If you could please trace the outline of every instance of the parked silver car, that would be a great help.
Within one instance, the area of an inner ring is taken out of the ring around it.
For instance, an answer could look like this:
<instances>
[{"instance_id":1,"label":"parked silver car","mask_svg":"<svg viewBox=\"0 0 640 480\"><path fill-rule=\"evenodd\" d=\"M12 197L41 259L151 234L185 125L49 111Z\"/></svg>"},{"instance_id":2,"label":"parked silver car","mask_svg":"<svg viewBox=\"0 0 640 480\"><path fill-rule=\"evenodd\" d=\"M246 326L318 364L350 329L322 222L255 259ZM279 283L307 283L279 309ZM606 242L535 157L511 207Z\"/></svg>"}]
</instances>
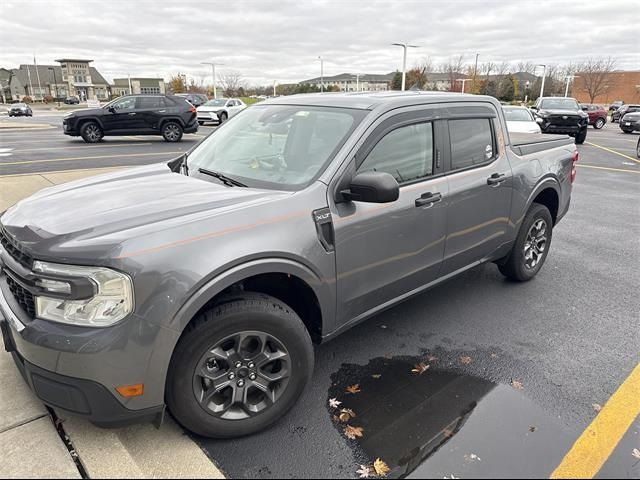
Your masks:
<instances>
[{"instance_id":1,"label":"parked silver car","mask_svg":"<svg viewBox=\"0 0 640 480\"><path fill-rule=\"evenodd\" d=\"M247 107L247 106L242 100L235 98L230 99L222 98L210 100L197 108L198 120L199 124L202 125L207 122L211 122L221 124Z\"/></svg>"},{"instance_id":2,"label":"parked silver car","mask_svg":"<svg viewBox=\"0 0 640 480\"><path fill-rule=\"evenodd\" d=\"M529 109L525 107L513 106L503 106L503 109L507 125L507 130L512 133L541 133L540 128L533 115Z\"/></svg>"}]
</instances>

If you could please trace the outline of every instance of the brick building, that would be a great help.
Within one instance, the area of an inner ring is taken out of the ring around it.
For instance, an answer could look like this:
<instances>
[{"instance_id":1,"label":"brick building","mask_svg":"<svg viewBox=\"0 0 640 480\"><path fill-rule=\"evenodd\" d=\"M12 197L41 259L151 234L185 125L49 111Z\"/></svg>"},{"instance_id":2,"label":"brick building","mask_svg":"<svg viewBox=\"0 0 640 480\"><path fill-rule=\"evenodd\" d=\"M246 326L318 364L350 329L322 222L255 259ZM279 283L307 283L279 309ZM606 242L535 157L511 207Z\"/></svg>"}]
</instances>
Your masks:
<instances>
[{"instance_id":1,"label":"brick building","mask_svg":"<svg viewBox=\"0 0 640 480\"><path fill-rule=\"evenodd\" d=\"M615 71L610 74L606 83L603 93L595 98L593 103L607 105L620 99L626 103L640 103L640 71ZM581 103L590 103L591 100L585 86L585 75L578 72L571 89L571 95Z\"/></svg>"}]
</instances>

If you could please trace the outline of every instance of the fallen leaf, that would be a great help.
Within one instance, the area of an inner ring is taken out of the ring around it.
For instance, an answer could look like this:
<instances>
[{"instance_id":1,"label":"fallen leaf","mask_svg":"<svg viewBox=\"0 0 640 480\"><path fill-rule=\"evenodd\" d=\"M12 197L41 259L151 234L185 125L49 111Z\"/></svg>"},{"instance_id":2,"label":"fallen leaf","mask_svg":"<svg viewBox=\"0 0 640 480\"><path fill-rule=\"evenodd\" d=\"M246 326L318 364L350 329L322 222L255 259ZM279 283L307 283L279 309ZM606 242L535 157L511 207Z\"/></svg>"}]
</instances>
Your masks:
<instances>
[{"instance_id":1,"label":"fallen leaf","mask_svg":"<svg viewBox=\"0 0 640 480\"><path fill-rule=\"evenodd\" d=\"M382 460L378 458L374 461L373 467L377 475L382 477L387 475L390 471L390 469L386 463Z\"/></svg>"},{"instance_id":2,"label":"fallen leaf","mask_svg":"<svg viewBox=\"0 0 640 480\"><path fill-rule=\"evenodd\" d=\"M329 406L332 408L338 408L342 403L335 398L331 398L329 401Z\"/></svg>"},{"instance_id":3,"label":"fallen leaf","mask_svg":"<svg viewBox=\"0 0 640 480\"><path fill-rule=\"evenodd\" d=\"M431 366L426 364L422 362L415 365L411 372L418 375L421 375L427 371L430 367Z\"/></svg>"},{"instance_id":4,"label":"fallen leaf","mask_svg":"<svg viewBox=\"0 0 640 480\"><path fill-rule=\"evenodd\" d=\"M498 359L496 358L500 358L498 357L500 356L495 353L491 353L491 358Z\"/></svg>"},{"instance_id":5,"label":"fallen leaf","mask_svg":"<svg viewBox=\"0 0 640 480\"><path fill-rule=\"evenodd\" d=\"M476 455L477 454L472 453L464 456L465 460L470 461L481 461L481 458Z\"/></svg>"},{"instance_id":6,"label":"fallen leaf","mask_svg":"<svg viewBox=\"0 0 640 480\"><path fill-rule=\"evenodd\" d=\"M445 476L442 478L447 479L456 479L459 477L455 477L452 473L449 477Z\"/></svg>"},{"instance_id":7,"label":"fallen leaf","mask_svg":"<svg viewBox=\"0 0 640 480\"><path fill-rule=\"evenodd\" d=\"M471 357L467 356L462 356L460 357L460 361L463 365L467 365L471 363L472 361Z\"/></svg>"},{"instance_id":8,"label":"fallen leaf","mask_svg":"<svg viewBox=\"0 0 640 480\"><path fill-rule=\"evenodd\" d=\"M537 429L537 427L535 426L530 426L529 428L529 432L534 433Z\"/></svg>"},{"instance_id":9,"label":"fallen leaf","mask_svg":"<svg viewBox=\"0 0 640 480\"><path fill-rule=\"evenodd\" d=\"M385 325L381 325L380 328L383 329L387 329L387 326Z\"/></svg>"},{"instance_id":10,"label":"fallen leaf","mask_svg":"<svg viewBox=\"0 0 640 480\"><path fill-rule=\"evenodd\" d=\"M449 429L445 429L444 431L443 429L443 433L445 437L446 438L451 438L454 434L454 432L453 431Z\"/></svg>"},{"instance_id":11,"label":"fallen leaf","mask_svg":"<svg viewBox=\"0 0 640 480\"><path fill-rule=\"evenodd\" d=\"M427 357L427 360L430 362L434 362L438 361L438 358L434 356L431 355Z\"/></svg>"},{"instance_id":12,"label":"fallen leaf","mask_svg":"<svg viewBox=\"0 0 640 480\"><path fill-rule=\"evenodd\" d=\"M636 448L634 448L632 452L632 456L639 460L640 460L640 450Z\"/></svg>"},{"instance_id":13,"label":"fallen leaf","mask_svg":"<svg viewBox=\"0 0 640 480\"><path fill-rule=\"evenodd\" d=\"M347 425L344 430L344 433L346 437L350 439L355 440L355 439L363 436L363 428L361 427L353 427L349 425Z\"/></svg>"},{"instance_id":14,"label":"fallen leaf","mask_svg":"<svg viewBox=\"0 0 640 480\"><path fill-rule=\"evenodd\" d=\"M521 390L524 388L522 383L516 380L512 380L511 382L511 386L516 389Z\"/></svg>"},{"instance_id":15,"label":"fallen leaf","mask_svg":"<svg viewBox=\"0 0 640 480\"><path fill-rule=\"evenodd\" d=\"M370 376L374 379L380 379L382 375L380 374L374 374Z\"/></svg>"},{"instance_id":16,"label":"fallen leaf","mask_svg":"<svg viewBox=\"0 0 640 480\"><path fill-rule=\"evenodd\" d=\"M368 478L372 476L373 475L372 468L368 466L362 465L360 465L360 469L355 472L359 475L359 478Z\"/></svg>"},{"instance_id":17,"label":"fallen leaf","mask_svg":"<svg viewBox=\"0 0 640 480\"><path fill-rule=\"evenodd\" d=\"M342 409L340 414L339 417L340 421L344 423L348 422L351 418L355 418L356 416L355 412L353 410L349 409Z\"/></svg>"},{"instance_id":18,"label":"fallen leaf","mask_svg":"<svg viewBox=\"0 0 640 480\"><path fill-rule=\"evenodd\" d=\"M601 411L603 407L599 404L596 403L592 404L592 408L597 412L599 412Z\"/></svg>"},{"instance_id":19,"label":"fallen leaf","mask_svg":"<svg viewBox=\"0 0 640 480\"><path fill-rule=\"evenodd\" d=\"M359 389L359 384L353 384L355 385L348 386L346 389L346 393L352 394L356 394L361 392L360 387Z\"/></svg>"}]
</instances>

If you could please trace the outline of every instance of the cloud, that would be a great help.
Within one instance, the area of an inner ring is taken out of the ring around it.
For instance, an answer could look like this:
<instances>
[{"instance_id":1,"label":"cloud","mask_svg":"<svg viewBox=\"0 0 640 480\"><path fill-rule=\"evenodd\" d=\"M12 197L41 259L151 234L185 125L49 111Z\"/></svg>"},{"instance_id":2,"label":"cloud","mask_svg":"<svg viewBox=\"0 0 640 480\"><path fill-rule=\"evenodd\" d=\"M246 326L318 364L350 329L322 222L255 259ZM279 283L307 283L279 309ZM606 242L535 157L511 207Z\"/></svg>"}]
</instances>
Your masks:
<instances>
[{"instance_id":1,"label":"cloud","mask_svg":"<svg viewBox=\"0 0 640 480\"><path fill-rule=\"evenodd\" d=\"M588 57L609 56L616 58L618 68L638 70L638 40L635 22L620 20L634 18L640 10L640 0L609 0L605 2L526 0L516 2L455 0L433 2L408 0L278 1L180 1L172 4L155 0L66 1L4 0L0 25L0 67L14 68L23 63L31 63L35 53L40 64L48 64L61 57L93 58L95 67L109 79L125 76L169 76L180 71L199 81L211 82L211 69L199 62L214 60L225 64L219 68L239 72L251 84L270 84L274 79L281 83L293 82L319 75L318 54L324 57L325 76L345 72L384 73L401 68L401 49L391 46L391 42L408 41L422 47L410 51L409 67L428 55L437 64L462 54L470 64L479 52L480 62L519 62L556 64L580 61Z\"/></svg>"}]
</instances>

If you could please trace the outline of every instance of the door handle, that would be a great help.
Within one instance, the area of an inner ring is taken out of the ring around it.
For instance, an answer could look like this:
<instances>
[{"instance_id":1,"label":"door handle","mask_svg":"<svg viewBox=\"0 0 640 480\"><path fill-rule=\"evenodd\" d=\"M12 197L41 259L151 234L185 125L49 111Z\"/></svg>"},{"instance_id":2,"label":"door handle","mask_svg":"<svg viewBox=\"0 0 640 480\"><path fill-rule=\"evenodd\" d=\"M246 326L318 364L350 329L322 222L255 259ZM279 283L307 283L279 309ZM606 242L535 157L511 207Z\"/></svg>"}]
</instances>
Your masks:
<instances>
[{"instance_id":1,"label":"door handle","mask_svg":"<svg viewBox=\"0 0 640 480\"><path fill-rule=\"evenodd\" d=\"M506 175L504 174L494 173L487 179L487 183L489 186L496 187L506 181Z\"/></svg>"},{"instance_id":2,"label":"door handle","mask_svg":"<svg viewBox=\"0 0 640 480\"><path fill-rule=\"evenodd\" d=\"M159 111L157 112L159 113L166 113L166 110L161 110Z\"/></svg>"},{"instance_id":3,"label":"door handle","mask_svg":"<svg viewBox=\"0 0 640 480\"><path fill-rule=\"evenodd\" d=\"M439 192L433 193L428 191L419 198L415 200L415 206L418 207L429 206L433 206L433 204L438 202L442 200L442 196Z\"/></svg>"},{"instance_id":4,"label":"door handle","mask_svg":"<svg viewBox=\"0 0 640 480\"><path fill-rule=\"evenodd\" d=\"M132 116L133 116L137 114L134 112L132 112L127 115Z\"/></svg>"}]
</instances>

